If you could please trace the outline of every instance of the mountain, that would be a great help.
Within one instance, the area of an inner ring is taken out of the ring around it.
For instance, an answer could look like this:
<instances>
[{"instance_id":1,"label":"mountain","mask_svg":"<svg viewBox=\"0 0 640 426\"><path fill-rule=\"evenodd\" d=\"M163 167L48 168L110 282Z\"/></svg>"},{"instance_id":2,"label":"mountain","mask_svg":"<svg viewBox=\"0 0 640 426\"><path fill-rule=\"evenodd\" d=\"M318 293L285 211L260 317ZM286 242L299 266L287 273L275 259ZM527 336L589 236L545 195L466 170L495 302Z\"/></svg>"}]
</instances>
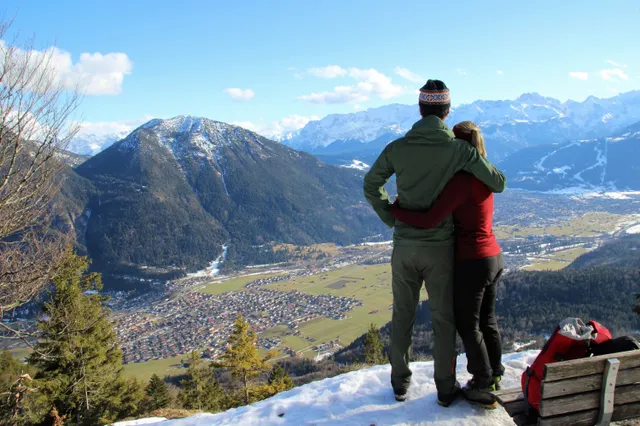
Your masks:
<instances>
[{"instance_id":1,"label":"mountain","mask_svg":"<svg viewBox=\"0 0 640 426\"><path fill-rule=\"evenodd\" d=\"M625 235L620 238L605 243L596 249L580 256L567 267L573 269L582 269L600 266L632 268L636 268L640 267L640 234L632 234L630 235Z\"/></svg>"},{"instance_id":2,"label":"mountain","mask_svg":"<svg viewBox=\"0 0 640 426\"><path fill-rule=\"evenodd\" d=\"M640 120L640 90L605 99L590 97L582 102L568 101L564 102L534 93L524 94L515 100L478 101L453 108L446 122L451 126L459 121L472 120L482 128L486 138L490 159L495 162L523 148L544 144L561 143L574 140L605 137L619 132L628 126ZM407 132L419 118L418 105L403 105L395 104L348 114L332 114L320 120L310 122L303 128L282 143L309 152L333 164L350 164L354 158L370 165L386 144Z\"/></svg>"},{"instance_id":3,"label":"mountain","mask_svg":"<svg viewBox=\"0 0 640 426\"><path fill-rule=\"evenodd\" d=\"M182 116L166 120L153 120L143 125L121 140L76 168L76 173L96 187L96 195L90 198L87 207L90 213L86 230L87 248L96 265L111 270L130 266L181 267L191 271L202 268L221 254L223 244L228 243L226 263L231 264L252 263L262 252L267 260L272 249L261 246L272 241L296 244L311 244L319 242L353 243L386 231L362 197L362 173L357 170L328 166L309 154L298 152L239 127L202 118Z\"/></svg>"},{"instance_id":4,"label":"mountain","mask_svg":"<svg viewBox=\"0 0 640 426\"><path fill-rule=\"evenodd\" d=\"M640 149L640 121L612 137L576 141L561 144L536 146L519 151L498 164L502 171L507 175L510 188L516 188L541 191L564 190L571 188L606 190L640 190L640 166L635 155Z\"/></svg>"},{"instance_id":5,"label":"mountain","mask_svg":"<svg viewBox=\"0 0 640 426\"><path fill-rule=\"evenodd\" d=\"M271 398L243 407L216 414L198 414L181 420L167 420L163 418L151 418L114 423L114 426L131 426L136 425L163 426L248 425L318 425L323 424L351 426L372 425L385 425L480 426L505 426L515 424L505 410L499 409L489 413L483 412L462 401L457 402L445 409L436 404L437 394L433 375L434 371L433 362L412 362L413 377L408 402L395 402L389 381L391 367L387 364L354 371L328 379L311 383L279 394ZM520 386L522 372L535 360L538 350L503 355L505 373L501 382L505 389ZM456 374L462 384L471 377L466 370L467 358L462 354L457 360Z\"/></svg>"},{"instance_id":6,"label":"mountain","mask_svg":"<svg viewBox=\"0 0 640 426\"><path fill-rule=\"evenodd\" d=\"M93 134L81 133L75 136L70 142L67 150L73 153L83 156L91 156L97 154L110 146L117 141L127 136L128 132L127 131L118 132L105 134Z\"/></svg>"}]
</instances>

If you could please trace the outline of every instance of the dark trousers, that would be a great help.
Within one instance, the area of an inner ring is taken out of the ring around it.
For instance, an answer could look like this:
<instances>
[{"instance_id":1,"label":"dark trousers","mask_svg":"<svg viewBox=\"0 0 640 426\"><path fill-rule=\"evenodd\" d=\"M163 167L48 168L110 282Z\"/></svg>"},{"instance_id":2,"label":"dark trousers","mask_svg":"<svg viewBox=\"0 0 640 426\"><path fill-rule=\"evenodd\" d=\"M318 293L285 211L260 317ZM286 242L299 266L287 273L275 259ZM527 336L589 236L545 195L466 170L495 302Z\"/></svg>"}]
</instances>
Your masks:
<instances>
[{"instance_id":1,"label":"dark trousers","mask_svg":"<svg viewBox=\"0 0 640 426\"><path fill-rule=\"evenodd\" d=\"M498 328L495 311L497 283L503 271L503 255L499 255L487 258L467 261L456 262L454 289L454 297L456 328L463 342L468 361L467 369L473 376L480 387L489 387L492 382L492 376L500 376L504 374L504 368L501 363L502 351L501 338Z\"/></svg>"}]
</instances>

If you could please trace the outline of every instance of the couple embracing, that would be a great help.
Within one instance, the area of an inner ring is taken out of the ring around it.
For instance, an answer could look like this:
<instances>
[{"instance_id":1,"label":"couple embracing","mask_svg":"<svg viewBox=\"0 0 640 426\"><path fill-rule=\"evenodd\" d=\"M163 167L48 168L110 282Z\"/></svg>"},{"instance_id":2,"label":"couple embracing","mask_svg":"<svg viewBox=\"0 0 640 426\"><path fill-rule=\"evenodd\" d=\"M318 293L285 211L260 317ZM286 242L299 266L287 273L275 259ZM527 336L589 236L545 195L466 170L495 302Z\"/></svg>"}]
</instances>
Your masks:
<instances>
[{"instance_id":1,"label":"couple embracing","mask_svg":"<svg viewBox=\"0 0 640 426\"><path fill-rule=\"evenodd\" d=\"M497 389L503 372L501 340L495 316L496 285L503 270L502 254L492 230L494 193L502 192L506 184L505 176L486 160L486 150L481 132L474 123L467 121L456 124L452 131L444 122L450 110L450 91L441 80L429 80L420 90L419 99L420 119L405 136L388 144L364 178L364 192L367 199L383 222L394 229L394 248L391 262L392 270L393 312L389 356L392 368L391 382L397 401L406 401L412 375L409 365L412 334L421 287L426 286L433 329L435 378L439 405L446 407L462 395L470 402L486 408L496 408L497 402L491 391ZM461 336L467 356L469 373L474 376L462 389L456 378L456 332ZM383 186L394 173L396 177L398 198L393 204Z\"/></svg>"}]
</instances>

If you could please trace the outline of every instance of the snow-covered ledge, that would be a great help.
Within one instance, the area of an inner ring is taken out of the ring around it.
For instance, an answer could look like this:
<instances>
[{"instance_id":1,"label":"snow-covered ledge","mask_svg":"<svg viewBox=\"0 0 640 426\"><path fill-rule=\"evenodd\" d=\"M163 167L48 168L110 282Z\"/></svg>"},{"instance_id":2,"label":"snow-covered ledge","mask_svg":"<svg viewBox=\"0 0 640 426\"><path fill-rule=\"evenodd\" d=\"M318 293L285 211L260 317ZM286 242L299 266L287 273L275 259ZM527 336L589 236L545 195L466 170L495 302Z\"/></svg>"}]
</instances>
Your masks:
<instances>
[{"instance_id":1,"label":"snow-covered ledge","mask_svg":"<svg viewBox=\"0 0 640 426\"><path fill-rule=\"evenodd\" d=\"M414 425L438 425L447 426L484 425L488 426L513 425L512 418L501 408L491 411L475 408L461 400L447 409L436 404L436 389L433 377L433 362L416 362L411 364L414 373L408 401L401 403L395 402L390 385L390 365L384 365L352 372L295 388L258 403L216 414L201 414L179 420L151 419L117 423L113 426L137 425L170 426L252 425L266 426L273 425L357 426ZM520 377L525 368L533 362L539 351L527 351L522 353L506 354L503 359L506 370L502 383L505 388L520 386ZM459 382L464 385L470 377L466 370L466 357L462 354L458 359L457 369Z\"/></svg>"}]
</instances>

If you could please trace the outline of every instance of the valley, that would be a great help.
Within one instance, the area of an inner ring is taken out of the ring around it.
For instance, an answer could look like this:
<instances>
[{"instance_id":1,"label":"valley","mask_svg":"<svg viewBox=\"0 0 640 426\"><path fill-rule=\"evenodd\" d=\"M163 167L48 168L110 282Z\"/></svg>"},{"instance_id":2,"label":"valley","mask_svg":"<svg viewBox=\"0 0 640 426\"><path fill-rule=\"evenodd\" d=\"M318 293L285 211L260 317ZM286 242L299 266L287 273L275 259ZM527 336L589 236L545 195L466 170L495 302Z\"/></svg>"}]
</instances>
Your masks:
<instances>
[{"instance_id":1,"label":"valley","mask_svg":"<svg viewBox=\"0 0 640 426\"><path fill-rule=\"evenodd\" d=\"M381 327L391 319L390 257L392 249L390 243L346 246L324 245L288 248L300 256L297 260L274 265L255 266L229 276L211 277L187 277L167 284L167 292L160 303L142 300L120 312L119 333L130 375L145 374L154 366L178 373L180 354L195 349L204 350L205 356L213 358L223 349L234 315L242 312L258 333L258 343L264 353L275 348L278 359L290 357L324 358L347 346L366 331L371 322ZM495 229L505 253L506 267L510 270L554 270L566 267L579 256L620 235L640 223L640 215L632 213L583 212L580 207L591 210L601 202L602 198L586 198L566 199L563 205L542 195L526 194L530 204L553 202L559 210L572 209L578 213L557 216L538 215L519 226L498 224ZM631 196L616 202L631 208L636 205L640 197ZM514 194L512 201L522 202L521 194ZM422 301L429 298L423 289ZM497 210L502 211L509 206L500 205ZM521 207L532 211L532 204ZM304 256L316 252L316 257Z\"/></svg>"}]
</instances>

